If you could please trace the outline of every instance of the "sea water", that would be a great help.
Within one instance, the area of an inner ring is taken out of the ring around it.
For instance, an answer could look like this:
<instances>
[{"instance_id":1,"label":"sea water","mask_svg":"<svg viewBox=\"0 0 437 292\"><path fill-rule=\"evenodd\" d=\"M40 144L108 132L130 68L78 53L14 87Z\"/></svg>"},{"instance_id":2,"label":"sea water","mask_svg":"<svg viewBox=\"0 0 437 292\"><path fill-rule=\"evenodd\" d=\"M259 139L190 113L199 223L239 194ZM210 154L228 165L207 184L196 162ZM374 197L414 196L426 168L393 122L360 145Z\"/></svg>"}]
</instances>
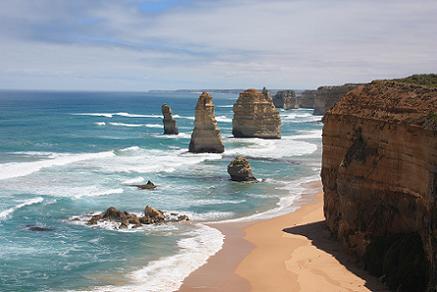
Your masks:
<instances>
[{"instance_id":1,"label":"sea water","mask_svg":"<svg viewBox=\"0 0 437 292\"><path fill-rule=\"evenodd\" d=\"M222 247L224 235L207 222L250 220L270 217L292 209L303 192L303 183L317 178L320 171L321 117L312 115L311 109L281 110L282 140L236 139L232 138L232 106L237 96L232 94L212 93L216 107L216 116L226 149L224 154L192 154L187 152L194 119L194 109L199 92L147 93L37 92L2 91L0 95L0 291L172 291L178 288L185 277L204 263ZM192 222L187 224L175 223L119 231L108 223L90 227L83 223L90 214L103 211L111 206L130 212L141 213L147 204L165 211L187 214ZM245 184L230 181L227 172L227 165L238 153L248 157L259 183ZM180 134L176 136L163 136L161 107L164 102L171 106ZM129 185L142 183L152 180L159 187L153 191L139 190ZM35 231L33 226L46 231ZM73 221L72 217L84 220Z\"/></svg>"}]
</instances>

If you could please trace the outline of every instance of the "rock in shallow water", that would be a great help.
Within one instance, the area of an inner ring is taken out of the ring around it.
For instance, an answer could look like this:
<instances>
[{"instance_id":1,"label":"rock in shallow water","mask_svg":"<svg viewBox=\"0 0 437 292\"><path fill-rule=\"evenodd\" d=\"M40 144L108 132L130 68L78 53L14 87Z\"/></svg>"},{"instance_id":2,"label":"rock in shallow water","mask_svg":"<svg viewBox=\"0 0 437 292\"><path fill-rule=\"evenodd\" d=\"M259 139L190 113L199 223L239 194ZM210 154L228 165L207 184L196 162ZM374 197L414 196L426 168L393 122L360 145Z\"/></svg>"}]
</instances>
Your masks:
<instances>
[{"instance_id":1,"label":"rock in shallow water","mask_svg":"<svg viewBox=\"0 0 437 292\"><path fill-rule=\"evenodd\" d=\"M217 125L214 110L215 107L212 101L212 97L207 92L203 92L199 98L195 110L195 114L194 129L191 136L191 140L189 146L189 152L196 153L224 153L224 146L221 137L220 131Z\"/></svg>"},{"instance_id":2,"label":"rock in shallow water","mask_svg":"<svg viewBox=\"0 0 437 292\"><path fill-rule=\"evenodd\" d=\"M154 184L154 183L149 180L146 184L138 185L130 185L136 187L139 189L146 190L152 190L158 187Z\"/></svg>"},{"instance_id":3,"label":"rock in shallow water","mask_svg":"<svg viewBox=\"0 0 437 292\"><path fill-rule=\"evenodd\" d=\"M249 89L239 94L240 95L233 107L234 114L232 124L233 128L232 132L234 137L239 138L253 138L276 139L280 139L281 137L280 130L281 122L279 114L272 101L268 96L254 89Z\"/></svg>"},{"instance_id":4,"label":"rock in shallow water","mask_svg":"<svg viewBox=\"0 0 437 292\"><path fill-rule=\"evenodd\" d=\"M134 228L142 227L142 224L155 224L171 222L187 221L189 220L188 216L174 213L167 215L162 211L152 207L146 206L144 210L144 216L137 216L136 214L125 212L127 211L121 211L113 207L108 208L105 212L98 214L94 215L87 221L87 225L95 225L101 222L118 222L120 223L118 227L120 229L127 229L130 225Z\"/></svg>"},{"instance_id":5,"label":"rock in shallow water","mask_svg":"<svg viewBox=\"0 0 437 292\"><path fill-rule=\"evenodd\" d=\"M252 181L250 182L256 181L256 179L253 174L252 171L251 167L248 161L245 157L239 156L237 156L234 160L229 163L227 170L228 172L231 177L231 180L239 182Z\"/></svg>"},{"instance_id":6,"label":"rock in shallow water","mask_svg":"<svg viewBox=\"0 0 437 292\"><path fill-rule=\"evenodd\" d=\"M176 125L176 121L172 116L172 112L170 106L166 104L165 104L163 105L162 106L163 121L164 129L164 135L178 135L178 129Z\"/></svg>"}]
</instances>

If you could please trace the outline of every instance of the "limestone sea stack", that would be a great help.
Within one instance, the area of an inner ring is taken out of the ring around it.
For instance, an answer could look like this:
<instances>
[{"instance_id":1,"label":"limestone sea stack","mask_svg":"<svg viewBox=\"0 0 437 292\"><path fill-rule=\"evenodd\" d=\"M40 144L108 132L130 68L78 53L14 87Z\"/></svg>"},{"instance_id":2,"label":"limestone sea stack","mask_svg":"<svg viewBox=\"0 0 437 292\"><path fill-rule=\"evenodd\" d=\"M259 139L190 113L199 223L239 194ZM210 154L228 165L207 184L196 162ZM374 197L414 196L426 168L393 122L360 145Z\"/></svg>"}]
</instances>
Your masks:
<instances>
[{"instance_id":1,"label":"limestone sea stack","mask_svg":"<svg viewBox=\"0 0 437 292\"><path fill-rule=\"evenodd\" d=\"M404 80L390 81L375 81L367 85L360 85L345 95L324 117L322 169L321 174L324 193L324 211L328 228L363 262L366 269L383 280L392 291L436 291L437 283L437 88L413 83L415 79L408 78ZM426 74L418 80L428 80ZM437 87L437 76L434 75L434 83Z\"/></svg>"},{"instance_id":2,"label":"limestone sea stack","mask_svg":"<svg viewBox=\"0 0 437 292\"><path fill-rule=\"evenodd\" d=\"M299 107L298 106L296 98L296 94L295 91L291 90L281 90L283 91L278 91L273 97L272 99L274 104L276 108L282 108L286 110L291 109Z\"/></svg>"},{"instance_id":3,"label":"limestone sea stack","mask_svg":"<svg viewBox=\"0 0 437 292\"><path fill-rule=\"evenodd\" d=\"M229 163L227 170L228 172L231 177L231 180L239 182L250 181L257 181L252 172L252 169L248 161L245 157L241 156L237 156L234 160Z\"/></svg>"},{"instance_id":4,"label":"limestone sea stack","mask_svg":"<svg viewBox=\"0 0 437 292\"><path fill-rule=\"evenodd\" d=\"M239 97L233 107L234 114L232 123L233 127L233 136L237 138L253 138L276 139L280 139L281 137L280 131L281 123L279 113L270 98L262 93L254 89L249 89L239 94Z\"/></svg>"},{"instance_id":5,"label":"limestone sea stack","mask_svg":"<svg viewBox=\"0 0 437 292\"><path fill-rule=\"evenodd\" d=\"M164 135L177 135L179 134L178 129L176 125L176 121L172 116L172 112L170 106L166 104L163 104L162 107L163 120L164 130Z\"/></svg>"},{"instance_id":6,"label":"limestone sea stack","mask_svg":"<svg viewBox=\"0 0 437 292\"><path fill-rule=\"evenodd\" d=\"M195 114L194 129L191 136L191 140L189 146L189 152L196 153L224 153L224 147L215 117L214 109L215 107L213 103L212 98L207 92L203 92L199 98L195 110Z\"/></svg>"}]
</instances>

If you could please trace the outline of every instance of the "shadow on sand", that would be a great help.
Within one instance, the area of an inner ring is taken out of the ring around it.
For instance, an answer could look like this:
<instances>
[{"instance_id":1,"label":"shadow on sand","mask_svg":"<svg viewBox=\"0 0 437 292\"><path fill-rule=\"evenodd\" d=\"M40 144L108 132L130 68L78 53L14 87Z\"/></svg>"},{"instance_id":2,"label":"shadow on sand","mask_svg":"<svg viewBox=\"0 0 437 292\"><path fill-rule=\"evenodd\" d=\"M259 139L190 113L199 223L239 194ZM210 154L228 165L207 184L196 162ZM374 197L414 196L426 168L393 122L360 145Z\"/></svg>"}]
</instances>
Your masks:
<instances>
[{"instance_id":1,"label":"shadow on sand","mask_svg":"<svg viewBox=\"0 0 437 292\"><path fill-rule=\"evenodd\" d=\"M357 262L352 256L347 254L345 250L341 245L339 241L335 240L331 235L326 225L325 220L313 223L286 228L283 229L284 232L291 234L304 236L311 240L313 245L331 255L350 271L366 281L365 287L366 287L371 291L390 291L375 277L360 268Z\"/></svg>"}]
</instances>

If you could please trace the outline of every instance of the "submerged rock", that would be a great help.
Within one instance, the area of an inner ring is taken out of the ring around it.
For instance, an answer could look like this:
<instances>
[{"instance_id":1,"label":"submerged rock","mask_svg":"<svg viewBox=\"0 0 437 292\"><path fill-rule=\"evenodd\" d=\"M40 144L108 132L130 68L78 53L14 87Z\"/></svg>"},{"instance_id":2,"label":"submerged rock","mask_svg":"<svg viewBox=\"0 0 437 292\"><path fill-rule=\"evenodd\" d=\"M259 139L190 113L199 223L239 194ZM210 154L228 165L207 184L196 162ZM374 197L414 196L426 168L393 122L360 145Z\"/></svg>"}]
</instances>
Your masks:
<instances>
[{"instance_id":1,"label":"submerged rock","mask_svg":"<svg viewBox=\"0 0 437 292\"><path fill-rule=\"evenodd\" d=\"M46 232L55 230L54 228L41 226L35 225L26 225L26 229L30 231L41 232Z\"/></svg>"},{"instance_id":2,"label":"submerged rock","mask_svg":"<svg viewBox=\"0 0 437 292\"><path fill-rule=\"evenodd\" d=\"M237 138L253 138L276 139L281 139L280 128L281 123L279 113L270 98L264 94L254 89L249 89L241 93L233 108L234 115L232 123L233 127L233 135Z\"/></svg>"},{"instance_id":3,"label":"submerged rock","mask_svg":"<svg viewBox=\"0 0 437 292\"><path fill-rule=\"evenodd\" d=\"M324 117L322 163L321 175L324 193L324 212L329 229L340 240L363 262L367 270L384 280L392 291L433 291L437 286L437 144L437 131L428 125L434 120L437 124L437 89L415 84L409 84L399 81L375 81L369 84L359 86L344 95Z\"/></svg>"},{"instance_id":4,"label":"submerged rock","mask_svg":"<svg viewBox=\"0 0 437 292\"><path fill-rule=\"evenodd\" d=\"M195 114L194 129L191 136L191 140L189 146L189 152L196 153L224 153L224 146L221 137L220 130L218 129L217 122L215 118L214 107L211 96L207 92L203 92L199 98L195 110Z\"/></svg>"},{"instance_id":5,"label":"submerged rock","mask_svg":"<svg viewBox=\"0 0 437 292\"><path fill-rule=\"evenodd\" d=\"M295 92L292 90L282 90L284 91L279 91L274 95L272 99L274 104L276 108L282 108L286 110L296 108L298 107L296 96Z\"/></svg>"},{"instance_id":6,"label":"submerged rock","mask_svg":"<svg viewBox=\"0 0 437 292\"><path fill-rule=\"evenodd\" d=\"M128 229L131 225L131 228L137 228L142 226L142 224L155 224L171 222L187 221L189 220L188 216L176 213L174 213L167 215L162 211L154 208L150 206L146 206L144 210L143 216L137 216L136 214L125 212L127 211L121 211L113 207L108 208L105 212L98 214L94 215L87 221L86 225L95 225L101 222L115 222L120 223L118 226L119 229Z\"/></svg>"},{"instance_id":7,"label":"submerged rock","mask_svg":"<svg viewBox=\"0 0 437 292\"><path fill-rule=\"evenodd\" d=\"M177 135L179 134L178 129L176 125L176 121L172 116L172 112L170 106L166 104L163 104L161 110L162 108L163 119L164 131L164 135Z\"/></svg>"},{"instance_id":8,"label":"submerged rock","mask_svg":"<svg viewBox=\"0 0 437 292\"><path fill-rule=\"evenodd\" d=\"M252 171L251 167L248 161L245 157L241 156L237 156L234 160L229 163L227 170L228 172L231 177L231 180L239 182L248 181L256 181L256 179L253 174Z\"/></svg>"},{"instance_id":9,"label":"submerged rock","mask_svg":"<svg viewBox=\"0 0 437 292\"><path fill-rule=\"evenodd\" d=\"M136 185L130 185L136 187L139 189L144 190L152 190L158 187L155 184L149 180L148 181L146 184Z\"/></svg>"}]
</instances>

